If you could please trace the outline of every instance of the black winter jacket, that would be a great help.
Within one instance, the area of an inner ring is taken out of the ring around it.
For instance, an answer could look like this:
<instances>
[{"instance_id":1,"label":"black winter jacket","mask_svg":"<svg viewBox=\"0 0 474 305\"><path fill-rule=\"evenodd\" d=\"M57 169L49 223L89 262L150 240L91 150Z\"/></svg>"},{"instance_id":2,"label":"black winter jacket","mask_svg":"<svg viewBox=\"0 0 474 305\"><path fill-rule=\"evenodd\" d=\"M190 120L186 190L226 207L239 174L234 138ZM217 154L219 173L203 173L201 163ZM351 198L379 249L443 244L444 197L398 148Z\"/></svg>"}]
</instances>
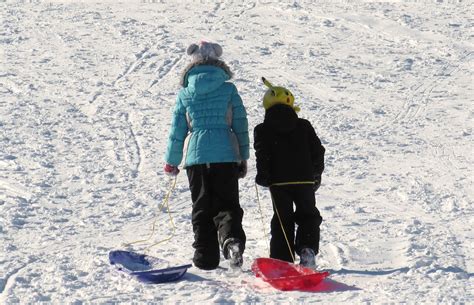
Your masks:
<instances>
[{"instance_id":1,"label":"black winter jacket","mask_svg":"<svg viewBox=\"0 0 474 305\"><path fill-rule=\"evenodd\" d=\"M267 186L276 183L312 181L321 176L324 169L324 156L325 150L316 134L314 129L309 121L298 117L295 111L289 106L282 104L278 104L268 109L265 114L264 122L256 126L254 130L254 146L256 155L257 169L256 183L260 185Z\"/></svg>"}]
</instances>

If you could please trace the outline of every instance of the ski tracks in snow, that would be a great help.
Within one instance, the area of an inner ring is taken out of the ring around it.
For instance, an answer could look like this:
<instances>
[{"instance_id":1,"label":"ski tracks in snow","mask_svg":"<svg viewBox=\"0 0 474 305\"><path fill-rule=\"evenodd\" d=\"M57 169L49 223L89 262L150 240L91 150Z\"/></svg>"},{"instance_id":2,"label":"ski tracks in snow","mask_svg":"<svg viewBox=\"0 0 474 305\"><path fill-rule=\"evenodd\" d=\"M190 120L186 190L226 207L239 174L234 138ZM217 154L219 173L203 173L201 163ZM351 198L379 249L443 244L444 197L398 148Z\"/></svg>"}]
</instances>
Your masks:
<instances>
[{"instance_id":1,"label":"ski tracks in snow","mask_svg":"<svg viewBox=\"0 0 474 305\"><path fill-rule=\"evenodd\" d=\"M434 91L438 91L442 95L446 95L446 92L441 91L443 86L443 82L453 77L464 65L468 66L472 65L471 59L473 52L466 52L457 58L454 64L449 62L444 65L436 72L419 81L415 88L411 88L410 90L406 90L405 96L409 94L409 97L405 98L405 102L401 110L395 116L391 122L387 123L388 126L403 124L408 124L414 121L432 101L432 97L431 96Z\"/></svg>"},{"instance_id":2,"label":"ski tracks in snow","mask_svg":"<svg viewBox=\"0 0 474 305\"><path fill-rule=\"evenodd\" d=\"M22 283L21 274L22 270L26 268L31 264L35 262L38 259L30 257L26 263L22 263L19 267L12 267L7 271L2 269L3 278L0 278L0 301L6 304L7 298L6 296L9 294L9 289L14 286L14 282ZM14 262L17 264L19 262ZM38 274L35 275L38 276Z\"/></svg>"}]
</instances>

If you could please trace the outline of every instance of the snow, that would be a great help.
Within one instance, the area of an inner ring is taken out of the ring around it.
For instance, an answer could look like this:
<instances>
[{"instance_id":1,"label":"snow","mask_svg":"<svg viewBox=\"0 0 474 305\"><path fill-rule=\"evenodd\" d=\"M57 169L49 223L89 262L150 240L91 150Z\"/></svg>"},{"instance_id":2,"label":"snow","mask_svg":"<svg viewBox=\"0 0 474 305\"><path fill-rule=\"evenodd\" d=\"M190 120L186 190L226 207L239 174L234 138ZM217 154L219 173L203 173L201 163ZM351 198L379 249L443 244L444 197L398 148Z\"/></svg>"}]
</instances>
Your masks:
<instances>
[{"instance_id":1,"label":"snow","mask_svg":"<svg viewBox=\"0 0 474 305\"><path fill-rule=\"evenodd\" d=\"M55 304L118 303L208 304L213 303L474 303L473 123L473 6L471 1L279 1L267 0L231 1L41 1L2 1L0 8L0 302L7 304L51 303ZM191 263L192 253L191 204L186 175L183 170L169 199L170 215L163 204L172 182L161 172L171 113L181 73L190 59L184 54L188 44L205 39L223 44L224 58L236 75L234 80L248 110L250 130L263 119L264 112L260 102L265 89L260 76L293 91L302 116L313 123L327 150L326 169L316 203L324 218L318 268L331 273L327 293L279 292L253 276L249 269L254 258L267 256L271 203L267 189L255 189L255 157L252 149L248 176L241 181L241 203L245 212L243 225L248 238L242 274L234 274L223 259L219 270L203 271L191 267L183 280L173 284L145 285L115 271L108 263L108 251L127 248L124 244L149 237L156 220L154 235L144 244L134 244L128 248L161 258L169 266ZM146 248L171 236L171 240Z\"/></svg>"}]
</instances>

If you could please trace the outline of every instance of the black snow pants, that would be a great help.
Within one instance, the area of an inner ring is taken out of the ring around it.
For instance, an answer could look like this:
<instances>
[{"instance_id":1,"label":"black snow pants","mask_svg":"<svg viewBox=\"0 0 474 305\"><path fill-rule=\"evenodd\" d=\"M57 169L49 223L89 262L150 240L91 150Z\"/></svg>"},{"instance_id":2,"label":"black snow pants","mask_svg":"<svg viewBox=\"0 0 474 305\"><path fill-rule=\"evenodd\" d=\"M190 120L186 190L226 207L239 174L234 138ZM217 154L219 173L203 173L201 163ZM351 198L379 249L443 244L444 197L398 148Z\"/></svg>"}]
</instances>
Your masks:
<instances>
[{"instance_id":1,"label":"black snow pants","mask_svg":"<svg viewBox=\"0 0 474 305\"><path fill-rule=\"evenodd\" d=\"M223 246L228 239L233 239L241 244L241 250L245 248L246 237L242 225L243 211L239 202L238 169L237 163L210 163L190 166L186 168L193 202L192 211L192 223L194 235L194 241L193 246L195 250L193 261L196 267L203 269L215 269L219 265L220 255L219 246Z\"/></svg>"},{"instance_id":2,"label":"black snow pants","mask_svg":"<svg viewBox=\"0 0 474 305\"><path fill-rule=\"evenodd\" d=\"M299 255L302 248L312 248L317 255L319 250L320 226L322 219L319 211L316 207L315 196L312 185L303 185L270 186L270 189L272 197L274 214L271 223L270 257L290 262L293 262L295 251ZM281 228L283 227L286 234L286 239ZM295 237L295 224L297 225ZM289 245L291 249L291 255L290 253Z\"/></svg>"}]
</instances>

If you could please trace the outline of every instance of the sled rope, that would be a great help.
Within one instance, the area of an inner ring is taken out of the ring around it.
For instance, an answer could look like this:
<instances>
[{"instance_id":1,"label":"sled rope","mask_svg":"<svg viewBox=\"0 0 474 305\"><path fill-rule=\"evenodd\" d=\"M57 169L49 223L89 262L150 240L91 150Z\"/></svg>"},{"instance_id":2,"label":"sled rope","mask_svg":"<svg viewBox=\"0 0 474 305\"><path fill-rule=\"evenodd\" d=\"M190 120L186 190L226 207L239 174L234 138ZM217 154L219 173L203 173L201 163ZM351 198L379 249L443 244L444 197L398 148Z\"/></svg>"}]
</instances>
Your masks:
<instances>
[{"instance_id":1,"label":"sled rope","mask_svg":"<svg viewBox=\"0 0 474 305\"><path fill-rule=\"evenodd\" d=\"M147 251L153 247L157 245L166 241L169 241L174 235L176 228L176 227L172 218L169 207L169 198L174 189L176 185L177 180L177 176L175 176L174 180L163 201L160 206L161 210L165 205L166 207L169 218L169 220L173 230L171 235L167 238L158 242L153 244L145 249ZM159 215L157 215L154 220L152 226L152 231L148 237L148 238L141 240L134 241L129 243L125 243L124 246L130 246L134 244L143 243L147 242L153 237L155 233L156 224Z\"/></svg>"},{"instance_id":2,"label":"sled rope","mask_svg":"<svg viewBox=\"0 0 474 305\"><path fill-rule=\"evenodd\" d=\"M265 225L263 211L261 207L261 204L259 196L257 184L255 182L255 187L257 199L259 212L263 230L264 235L266 242L267 240L266 244L268 253L269 256L270 254L270 250L268 242L268 236L265 229Z\"/></svg>"},{"instance_id":3,"label":"sled rope","mask_svg":"<svg viewBox=\"0 0 474 305\"><path fill-rule=\"evenodd\" d=\"M274 183L269 186L278 186L295 185L309 184L313 185L314 183L314 181L298 181L296 182L291 182L275 183Z\"/></svg>"},{"instance_id":4,"label":"sled rope","mask_svg":"<svg viewBox=\"0 0 474 305\"><path fill-rule=\"evenodd\" d=\"M160 209L165 205L166 205L167 215L168 213L170 223L172 227L172 231L169 237L166 238L151 245L145 249L145 252L149 251L152 248L162 243L166 242L170 240L174 237L176 229L173 219L170 212L169 205L169 197L175 187L177 179L177 175L176 175L173 183L163 203L161 204ZM156 217L153 227L155 227Z\"/></svg>"},{"instance_id":5,"label":"sled rope","mask_svg":"<svg viewBox=\"0 0 474 305\"><path fill-rule=\"evenodd\" d=\"M278 218L280 225L286 241L289 251L293 261L293 263L296 261L290 244L286 233L280 216L279 212L274 200L273 196L270 191L272 203Z\"/></svg>"},{"instance_id":6,"label":"sled rope","mask_svg":"<svg viewBox=\"0 0 474 305\"><path fill-rule=\"evenodd\" d=\"M282 221L277 207L276 206L273 196L270 191L272 203L273 206L277 215L279 222L280 225L288 247L288 249L293 260L293 264L296 261L290 244L285 230ZM309 184L313 185L314 181L295 181L297 182L292 182L274 183L269 186L274 186L298 185ZM260 201L258 193L257 184L255 184L256 191L257 195L257 199L261 216L262 222L263 224L263 214L261 210ZM264 228L264 234L266 238L267 236ZM270 253L269 249L268 250Z\"/></svg>"}]
</instances>

